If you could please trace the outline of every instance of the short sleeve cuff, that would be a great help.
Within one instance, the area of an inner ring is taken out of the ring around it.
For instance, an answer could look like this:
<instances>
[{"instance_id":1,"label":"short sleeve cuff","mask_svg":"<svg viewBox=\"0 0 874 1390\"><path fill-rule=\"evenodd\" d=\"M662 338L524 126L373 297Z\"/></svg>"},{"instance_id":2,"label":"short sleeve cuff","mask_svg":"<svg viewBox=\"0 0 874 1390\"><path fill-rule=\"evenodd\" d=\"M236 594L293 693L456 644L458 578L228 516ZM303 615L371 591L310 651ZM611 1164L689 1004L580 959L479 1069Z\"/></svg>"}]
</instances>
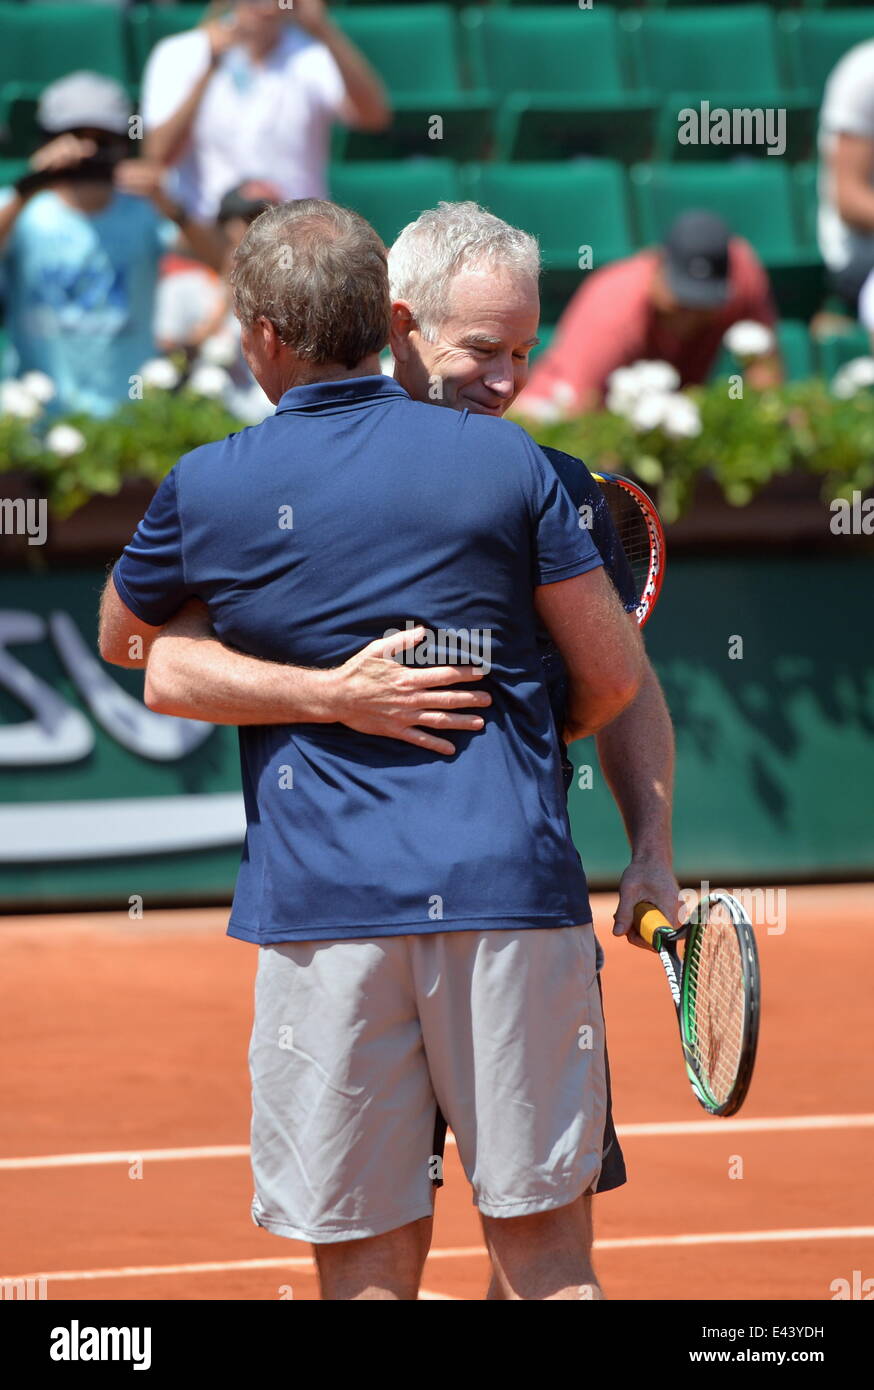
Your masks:
<instances>
[{"instance_id":1,"label":"short sleeve cuff","mask_svg":"<svg viewBox=\"0 0 874 1390\"><path fill-rule=\"evenodd\" d=\"M118 596L130 611L141 621L151 626L162 626L175 611L175 607L168 613L165 606L159 609L158 605L146 603L134 598L124 581L120 569L125 560L123 556L115 566L112 572L112 579Z\"/></svg>"},{"instance_id":2,"label":"short sleeve cuff","mask_svg":"<svg viewBox=\"0 0 874 1390\"><path fill-rule=\"evenodd\" d=\"M603 559L596 551L592 556L558 566L540 567L537 572L536 583L540 585L548 584L575 577L599 567L603 567Z\"/></svg>"}]
</instances>

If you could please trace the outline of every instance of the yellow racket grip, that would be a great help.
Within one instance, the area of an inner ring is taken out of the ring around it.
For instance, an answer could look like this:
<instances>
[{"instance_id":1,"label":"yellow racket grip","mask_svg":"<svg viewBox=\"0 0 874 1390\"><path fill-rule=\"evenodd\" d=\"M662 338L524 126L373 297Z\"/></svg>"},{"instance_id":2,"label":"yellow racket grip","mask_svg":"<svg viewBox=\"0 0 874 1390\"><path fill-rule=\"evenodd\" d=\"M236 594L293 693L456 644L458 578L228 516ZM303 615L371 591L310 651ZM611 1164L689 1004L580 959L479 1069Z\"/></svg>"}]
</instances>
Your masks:
<instances>
[{"instance_id":1,"label":"yellow racket grip","mask_svg":"<svg viewBox=\"0 0 874 1390\"><path fill-rule=\"evenodd\" d=\"M671 932L675 929L659 908L649 901L640 901L635 908L633 922L634 928L653 950L660 949L660 944L656 934L663 931Z\"/></svg>"}]
</instances>

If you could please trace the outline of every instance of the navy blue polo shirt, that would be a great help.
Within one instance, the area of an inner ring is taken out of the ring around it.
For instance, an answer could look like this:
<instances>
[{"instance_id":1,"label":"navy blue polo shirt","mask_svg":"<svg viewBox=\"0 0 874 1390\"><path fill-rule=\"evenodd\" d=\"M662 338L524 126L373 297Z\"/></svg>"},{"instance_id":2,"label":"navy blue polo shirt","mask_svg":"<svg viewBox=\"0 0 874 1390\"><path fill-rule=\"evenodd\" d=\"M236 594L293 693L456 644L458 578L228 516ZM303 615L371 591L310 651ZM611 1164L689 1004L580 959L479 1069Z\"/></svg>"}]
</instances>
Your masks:
<instances>
[{"instance_id":1,"label":"navy blue polo shirt","mask_svg":"<svg viewBox=\"0 0 874 1390\"><path fill-rule=\"evenodd\" d=\"M632 572L614 524L603 492L582 460L550 447L540 447L557 473L579 514L584 505L591 509L591 535L625 610L631 614L637 609L639 601ZM565 726L569 683L566 668L560 653L546 630L541 627L539 631L539 643L545 679L562 756L562 773L565 786L569 790L573 777L573 768L562 735Z\"/></svg>"},{"instance_id":2,"label":"navy blue polo shirt","mask_svg":"<svg viewBox=\"0 0 874 1390\"><path fill-rule=\"evenodd\" d=\"M260 943L506 927L560 927L590 921L586 880L570 834L557 743L539 656L532 589L596 568L602 561L555 472L523 430L510 422L413 402L396 382L380 375L290 389L265 422L185 455L168 475L113 573L121 600L145 623L161 625L190 597L200 597L222 642L259 658L321 669L339 665L372 640L412 622L429 628L429 660L464 644L489 670L484 683L493 695L482 732L453 734L457 753L449 757L333 724L250 726L239 729L247 834L229 928L233 936Z\"/></svg>"}]
</instances>

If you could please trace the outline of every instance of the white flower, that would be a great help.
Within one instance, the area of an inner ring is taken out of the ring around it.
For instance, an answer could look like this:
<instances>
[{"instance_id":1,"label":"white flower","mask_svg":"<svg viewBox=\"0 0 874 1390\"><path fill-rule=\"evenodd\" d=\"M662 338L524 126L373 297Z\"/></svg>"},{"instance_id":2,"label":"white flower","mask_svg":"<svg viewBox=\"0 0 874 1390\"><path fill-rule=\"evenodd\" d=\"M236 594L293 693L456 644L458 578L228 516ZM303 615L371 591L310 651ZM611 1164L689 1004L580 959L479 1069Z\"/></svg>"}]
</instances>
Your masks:
<instances>
[{"instance_id":1,"label":"white flower","mask_svg":"<svg viewBox=\"0 0 874 1390\"><path fill-rule=\"evenodd\" d=\"M205 339L201 346L198 358L198 365L203 364L217 366L224 368L230 367L236 360L239 350L239 337L226 332L218 332Z\"/></svg>"},{"instance_id":2,"label":"white flower","mask_svg":"<svg viewBox=\"0 0 874 1390\"><path fill-rule=\"evenodd\" d=\"M615 391L620 394L631 396L638 394L638 373L636 367L621 367L614 370L608 377L607 381L608 391Z\"/></svg>"},{"instance_id":3,"label":"white flower","mask_svg":"<svg viewBox=\"0 0 874 1390\"><path fill-rule=\"evenodd\" d=\"M607 410L615 415L626 416L630 411L634 403L632 399L619 392L613 391L608 391L605 400L605 405Z\"/></svg>"},{"instance_id":4,"label":"white flower","mask_svg":"<svg viewBox=\"0 0 874 1390\"><path fill-rule=\"evenodd\" d=\"M634 373L639 390L667 393L675 391L680 386L680 376L676 369L669 363L659 360L648 361L640 360L632 369Z\"/></svg>"},{"instance_id":5,"label":"white flower","mask_svg":"<svg viewBox=\"0 0 874 1390\"><path fill-rule=\"evenodd\" d=\"M618 368L608 376L608 388L606 396L606 405L608 410L615 414L630 417L634 407L641 395L638 377L634 368Z\"/></svg>"},{"instance_id":6,"label":"white flower","mask_svg":"<svg viewBox=\"0 0 874 1390\"><path fill-rule=\"evenodd\" d=\"M671 398L667 394L658 392L649 392L632 403L627 413L630 421L637 432L643 432L654 429L664 424L669 404Z\"/></svg>"},{"instance_id":7,"label":"white flower","mask_svg":"<svg viewBox=\"0 0 874 1390\"><path fill-rule=\"evenodd\" d=\"M523 392L517 404L518 413L528 419L544 424L556 423L572 414L576 401L576 393L568 382L558 381L549 388L549 394L545 396L532 396L527 390Z\"/></svg>"},{"instance_id":8,"label":"white flower","mask_svg":"<svg viewBox=\"0 0 874 1390\"><path fill-rule=\"evenodd\" d=\"M858 386L868 386L874 384L874 358L867 356L853 359L845 365L845 370L852 381Z\"/></svg>"},{"instance_id":9,"label":"white flower","mask_svg":"<svg viewBox=\"0 0 874 1390\"><path fill-rule=\"evenodd\" d=\"M627 412L627 417L637 432L641 433L661 427L670 438L693 438L701 433L701 420L697 404L682 393L649 391L633 402Z\"/></svg>"},{"instance_id":10,"label":"white flower","mask_svg":"<svg viewBox=\"0 0 874 1390\"><path fill-rule=\"evenodd\" d=\"M217 399L223 396L231 385L231 380L227 372L221 366L205 364L196 367L188 379L187 386L197 394L205 397Z\"/></svg>"},{"instance_id":11,"label":"white flower","mask_svg":"<svg viewBox=\"0 0 874 1390\"><path fill-rule=\"evenodd\" d=\"M702 428L700 413L695 402L687 396L678 393L667 397L663 420L663 426L666 434L672 438L692 438L700 435Z\"/></svg>"},{"instance_id":12,"label":"white flower","mask_svg":"<svg viewBox=\"0 0 874 1390\"><path fill-rule=\"evenodd\" d=\"M51 401L56 394L56 388L51 378L44 372L33 370L24 374L19 380L19 384L37 401L43 405Z\"/></svg>"},{"instance_id":13,"label":"white flower","mask_svg":"<svg viewBox=\"0 0 874 1390\"><path fill-rule=\"evenodd\" d=\"M140 370L143 385L163 390L172 390L177 384L179 380L179 374L176 368L168 358L154 358L143 364Z\"/></svg>"},{"instance_id":14,"label":"white flower","mask_svg":"<svg viewBox=\"0 0 874 1390\"><path fill-rule=\"evenodd\" d=\"M520 415L529 420L543 424L550 424L559 422L562 418L562 412L554 401L541 398L533 398L529 400L527 396L516 405Z\"/></svg>"},{"instance_id":15,"label":"white flower","mask_svg":"<svg viewBox=\"0 0 874 1390\"><path fill-rule=\"evenodd\" d=\"M831 385L832 394L841 399L850 399L862 389L874 385L874 357L858 357L844 364L835 375Z\"/></svg>"},{"instance_id":16,"label":"white flower","mask_svg":"<svg viewBox=\"0 0 874 1390\"><path fill-rule=\"evenodd\" d=\"M675 368L667 362L641 360L630 366L615 369L608 378L606 403L608 410L634 421L638 407L648 396L664 397L679 386L680 378ZM646 405L638 415L642 422L655 418L656 408L652 405ZM649 424L641 423L638 427L642 429L655 427Z\"/></svg>"},{"instance_id":17,"label":"white flower","mask_svg":"<svg viewBox=\"0 0 874 1390\"><path fill-rule=\"evenodd\" d=\"M773 351L775 344L774 334L770 328L756 321L744 320L731 325L723 336L723 344L739 360L751 359L768 354Z\"/></svg>"},{"instance_id":18,"label":"white flower","mask_svg":"<svg viewBox=\"0 0 874 1390\"><path fill-rule=\"evenodd\" d=\"M40 401L18 381L10 380L0 384L0 414L10 415L23 419L34 419L41 411Z\"/></svg>"},{"instance_id":19,"label":"white flower","mask_svg":"<svg viewBox=\"0 0 874 1390\"><path fill-rule=\"evenodd\" d=\"M85 436L77 429L67 424L57 424L45 435L45 445L52 452L61 457L69 457L81 451L86 445Z\"/></svg>"}]
</instances>

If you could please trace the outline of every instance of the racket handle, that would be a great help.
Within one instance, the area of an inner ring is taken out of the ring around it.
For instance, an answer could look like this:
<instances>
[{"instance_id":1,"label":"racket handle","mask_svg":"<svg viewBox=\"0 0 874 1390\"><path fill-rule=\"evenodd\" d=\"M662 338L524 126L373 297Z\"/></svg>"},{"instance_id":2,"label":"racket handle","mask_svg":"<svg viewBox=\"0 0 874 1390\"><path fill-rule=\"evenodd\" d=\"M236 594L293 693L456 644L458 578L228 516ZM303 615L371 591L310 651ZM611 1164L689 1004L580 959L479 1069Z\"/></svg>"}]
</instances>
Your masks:
<instances>
[{"instance_id":1,"label":"racket handle","mask_svg":"<svg viewBox=\"0 0 874 1390\"><path fill-rule=\"evenodd\" d=\"M661 946L661 932L673 933L674 929L669 921L660 910L653 903L646 901L640 901L636 906L634 913L633 924L635 929L646 942L655 950L659 950Z\"/></svg>"}]
</instances>

